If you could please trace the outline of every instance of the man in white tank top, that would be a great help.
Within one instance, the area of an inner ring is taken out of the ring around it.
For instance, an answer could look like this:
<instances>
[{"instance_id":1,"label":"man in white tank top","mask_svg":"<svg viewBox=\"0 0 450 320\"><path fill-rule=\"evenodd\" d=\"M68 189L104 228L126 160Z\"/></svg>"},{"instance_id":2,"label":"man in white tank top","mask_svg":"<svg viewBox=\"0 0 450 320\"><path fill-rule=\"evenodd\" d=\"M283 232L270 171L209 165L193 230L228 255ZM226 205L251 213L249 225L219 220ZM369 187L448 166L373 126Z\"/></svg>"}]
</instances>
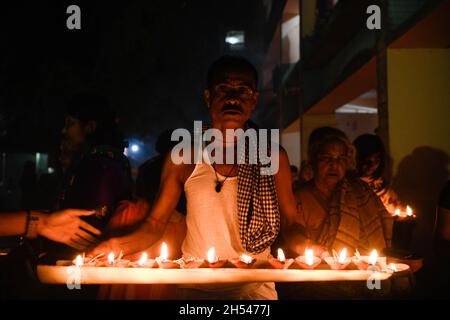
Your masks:
<instances>
[{"instance_id":1,"label":"man in white tank top","mask_svg":"<svg viewBox=\"0 0 450 320\"><path fill-rule=\"evenodd\" d=\"M225 259L237 258L243 253L253 256L259 261L266 261L270 256L270 245L264 246L254 253L245 251L240 234L240 220L238 216L238 166L236 158L234 164L209 164L205 161L197 164L174 163L168 154L162 173L159 194L147 219L140 228L133 233L120 238L113 238L103 243L93 250L91 254L113 251L128 254L144 250L160 239L184 188L187 200L187 234L182 246L182 251L185 258L195 257L204 258L210 247L215 247L217 255ZM208 87L204 92L204 97L212 119L212 128L218 129L226 138L226 129L246 129L251 115L257 104L258 95L257 88L257 71L247 60L237 57L225 56L215 62L208 71ZM189 285L180 286L179 297L183 299L277 299L274 283L256 283L242 284L232 285ZM296 203L291 186L291 175L289 162L286 152L280 147L278 162L278 171L274 175L274 186L272 198L276 199L277 209L275 214L280 214L283 227L294 225L296 213ZM226 152L235 146L235 140L228 141L224 137L223 141L214 141L223 144ZM204 152L203 160L208 156Z\"/></svg>"}]
</instances>

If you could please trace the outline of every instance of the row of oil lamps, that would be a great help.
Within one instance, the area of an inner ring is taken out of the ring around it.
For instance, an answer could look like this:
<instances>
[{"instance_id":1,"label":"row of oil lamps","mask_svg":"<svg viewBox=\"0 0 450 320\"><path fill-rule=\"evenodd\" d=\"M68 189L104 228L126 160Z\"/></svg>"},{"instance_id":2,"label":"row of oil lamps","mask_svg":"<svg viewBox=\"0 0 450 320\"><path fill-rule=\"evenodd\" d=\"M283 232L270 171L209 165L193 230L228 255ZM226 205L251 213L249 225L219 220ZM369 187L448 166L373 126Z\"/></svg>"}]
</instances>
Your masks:
<instances>
[{"instance_id":1,"label":"row of oil lamps","mask_svg":"<svg viewBox=\"0 0 450 320\"><path fill-rule=\"evenodd\" d=\"M117 259L113 252L109 253L106 260L100 260L104 253L90 259L79 254L73 262L78 267L86 266L109 267L130 267L153 268L157 267L165 269L177 269L182 268L187 269L207 267L208 268L221 268L226 266L228 261L237 268L243 268L248 269L254 267L256 259L243 253L239 258L229 260L225 259L221 259L216 255L215 248L211 247L207 254L207 259L195 259L197 258L172 260L168 259L168 249L166 243L162 243L160 256L155 259L149 259L148 254L144 251L139 260L133 262L129 260L122 259L122 253ZM338 253L333 250L333 256L324 257L324 260L332 270L345 270L351 262L360 270L366 270L377 267L385 269L389 269L393 272L397 271L394 263L387 266L386 261L386 257L379 257L377 250L374 249L369 256L361 256L357 250L352 258L349 256L346 247ZM295 262L303 269L315 269L323 260L315 255L313 249L306 248L303 256L299 256L294 259L286 259L285 255L282 249L278 249L277 258L270 258L268 261L273 268L280 269L288 269Z\"/></svg>"}]
</instances>

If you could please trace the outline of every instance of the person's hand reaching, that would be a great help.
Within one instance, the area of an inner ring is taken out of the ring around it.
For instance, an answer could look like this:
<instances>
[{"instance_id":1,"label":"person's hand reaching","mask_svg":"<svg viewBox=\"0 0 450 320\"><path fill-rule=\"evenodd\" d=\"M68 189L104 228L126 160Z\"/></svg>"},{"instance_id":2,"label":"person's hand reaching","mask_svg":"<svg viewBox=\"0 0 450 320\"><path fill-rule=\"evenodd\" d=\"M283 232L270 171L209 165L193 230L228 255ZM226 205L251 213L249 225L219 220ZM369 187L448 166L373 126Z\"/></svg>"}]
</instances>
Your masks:
<instances>
[{"instance_id":1,"label":"person's hand reaching","mask_svg":"<svg viewBox=\"0 0 450 320\"><path fill-rule=\"evenodd\" d=\"M95 211L91 210L69 209L65 209L51 214L39 214L39 222L37 228L38 234L51 240L62 243L81 251L93 246L99 241L89 233L100 235L100 231L81 219L80 216L88 216L95 213Z\"/></svg>"}]
</instances>

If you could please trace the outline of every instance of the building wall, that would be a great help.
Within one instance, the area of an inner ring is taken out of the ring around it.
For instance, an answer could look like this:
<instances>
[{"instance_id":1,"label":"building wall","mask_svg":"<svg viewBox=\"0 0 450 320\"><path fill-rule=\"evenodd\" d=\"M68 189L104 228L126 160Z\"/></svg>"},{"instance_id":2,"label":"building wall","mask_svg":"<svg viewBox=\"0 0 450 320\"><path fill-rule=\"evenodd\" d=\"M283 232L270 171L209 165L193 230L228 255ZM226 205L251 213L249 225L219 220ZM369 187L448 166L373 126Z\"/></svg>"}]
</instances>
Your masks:
<instances>
[{"instance_id":1,"label":"building wall","mask_svg":"<svg viewBox=\"0 0 450 320\"><path fill-rule=\"evenodd\" d=\"M313 34L315 26L316 14L316 0L306 0L308 1L303 1L301 2L302 20L302 37L306 36L310 36Z\"/></svg>"},{"instance_id":2,"label":"building wall","mask_svg":"<svg viewBox=\"0 0 450 320\"><path fill-rule=\"evenodd\" d=\"M371 133L373 134L377 126L378 120L377 114L368 114L346 113L341 113L339 114L315 115L304 115L302 121L303 125L301 131L304 139L302 139L302 151L301 153L302 159L307 159L307 144L310 133L315 129L319 127L328 126L337 128L345 132L351 142L358 136L365 133Z\"/></svg>"},{"instance_id":3,"label":"building wall","mask_svg":"<svg viewBox=\"0 0 450 320\"><path fill-rule=\"evenodd\" d=\"M290 64L297 63L300 58L300 17L301 16L297 15L290 18L282 23L282 64Z\"/></svg>"},{"instance_id":4,"label":"building wall","mask_svg":"<svg viewBox=\"0 0 450 320\"><path fill-rule=\"evenodd\" d=\"M375 131L378 126L378 116L375 112L374 114L368 113L336 113L336 128L337 128L345 132L351 142L352 142L360 135L368 133L375 134Z\"/></svg>"},{"instance_id":5,"label":"building wall","mask_svg":"<svg viewBox=\"0 0 450 320\"><path fill-rule=\"evenodd\" d=\"M394 172L396 171L399 163L415 149L422 146L439 149L450 155L450 53L450 49L388 49L388 81L389 123L391 153L394 161Z\"/></svg>"},{"instance_id":6,"label":"building wall","mask_svg":"<svg viewBox=\"0 0 450 320\"><path fill-rule=\"evenodd\" d=\"M261 127L268 128L279 128L281 119L281 110L279 97L276 93L277 88L274 79L275 70L279 67L281 59L281 24L279 24L274 32L274 36L269 46L268 51L261 69L260 78L260 93L258 105L254 112L253 117Z\"/></svg>"},{"instance_id":7,"label":"building wall","mask_svg":"<svg viewBox=\"0 0 450 320\"><path fill-rule=\"evenodd\" d=\"M431 242L435 216L435 209L440 192L448 178L450 145L450 49L388 49L388 107L390 152L393 162L393 186L401 202L411 205L417 214L417 223L415 231L415 248L422 254L426 256L431 252Z\"/></svg>"}]
</instances>

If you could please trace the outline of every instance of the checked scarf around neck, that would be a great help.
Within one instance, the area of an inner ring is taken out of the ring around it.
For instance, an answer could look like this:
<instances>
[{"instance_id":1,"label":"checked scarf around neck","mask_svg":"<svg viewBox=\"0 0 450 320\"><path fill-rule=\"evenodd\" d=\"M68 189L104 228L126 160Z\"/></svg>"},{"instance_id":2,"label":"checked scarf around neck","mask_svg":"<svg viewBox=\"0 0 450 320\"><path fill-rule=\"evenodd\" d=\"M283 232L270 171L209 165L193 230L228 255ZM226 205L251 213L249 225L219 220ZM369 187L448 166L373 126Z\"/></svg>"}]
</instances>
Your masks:
<instances>
[{"instance_id":1,"label":"checked scarf around neck","mask_svg":"<svg viewBox=\"0 0 450 320\"><path fill-rule=\"evenodd\" d=\"M270 164L262 164L260 159L250 158L250 149L253 157L260 154L258 143L252 143L247 140L237 152L239 161L238 172L238 192L237 196L239 228L241 244L246 251L250 253L257 254L262 252L273 244L280 230L280 216L277 196L274 175L262 175L261 170L269 170ZM268 155L271 156L270 141L268 143ZM204 131L208 128L203 127Z\"/></svg>"},{"instance_id":2,"label":"checked scarf around neck","mask_svg":"<svg viewBox=\"0 0 450 320\"><path fill-rule=\"evenodd\" d=\"M241 242L245 250L251 253L260 253L273 244L280 230L280 216L274 176L272 175L262 175L261 171L270 166L270 163L264 166L257 158L250 162L249 149L253 148L253 155L259 155L259 146L252 145L247 141L245 144L245 150L239 150L239 155L244 163L238 165L238 212L240 236Z\"/></svg>"}]
</instances>

